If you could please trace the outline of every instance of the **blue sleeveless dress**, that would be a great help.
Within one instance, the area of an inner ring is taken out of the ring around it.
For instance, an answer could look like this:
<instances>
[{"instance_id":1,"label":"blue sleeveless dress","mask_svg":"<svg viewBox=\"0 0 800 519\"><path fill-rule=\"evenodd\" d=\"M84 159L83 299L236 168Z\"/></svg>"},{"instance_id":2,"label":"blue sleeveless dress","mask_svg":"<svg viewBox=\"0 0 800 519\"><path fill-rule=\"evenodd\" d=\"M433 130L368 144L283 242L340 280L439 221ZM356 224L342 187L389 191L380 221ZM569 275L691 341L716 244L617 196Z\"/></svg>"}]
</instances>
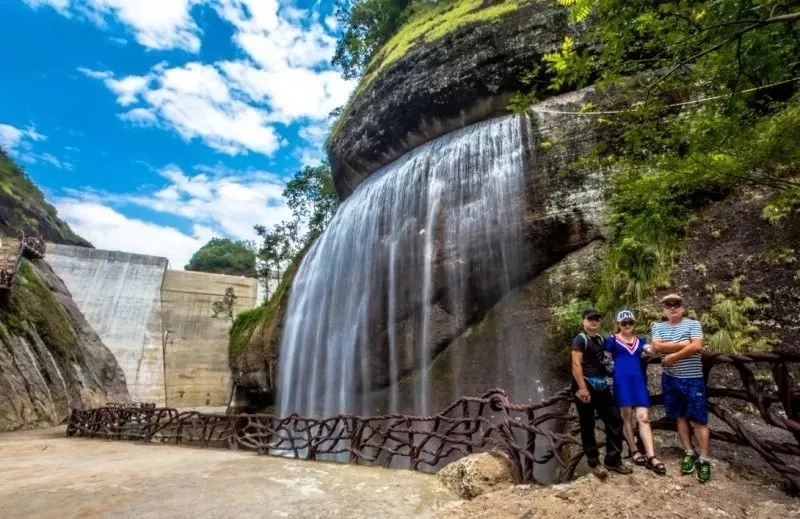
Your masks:
<instances>
[{"instance_id":1,"label":"blue sleeveless dress","mask_svg":"<svg viewBox=\"0 0 800 519\"><path fill-rule=\"evenodd\" d=\"M613 390L617 404L621 407L650 407L650 401L645 374L641 366L641 358L647 343L646 337L642 336L635 337L632 344L627 344L614 333L605 339L605 350L611 353L614 363Z\"/></svg>"}]
</instances>

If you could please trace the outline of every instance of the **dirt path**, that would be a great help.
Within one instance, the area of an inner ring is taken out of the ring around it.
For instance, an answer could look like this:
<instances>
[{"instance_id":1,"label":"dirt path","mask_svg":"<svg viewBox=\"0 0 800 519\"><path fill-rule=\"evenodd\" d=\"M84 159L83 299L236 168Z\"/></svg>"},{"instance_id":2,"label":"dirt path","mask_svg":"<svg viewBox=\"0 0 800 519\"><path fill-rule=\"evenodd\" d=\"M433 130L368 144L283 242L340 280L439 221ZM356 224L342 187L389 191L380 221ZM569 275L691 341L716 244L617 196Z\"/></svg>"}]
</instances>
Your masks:
<instances>
[{"instance_id":1,"label":"dirt path","mask_svg":"<svg viewBox=\"0 0 800 519\"><path fill-rule=\"evenodd\" d=\"M434 509L456 499L431 475L405 471L318 462L307 462L234 451L76 438L66 439L62 428L0 434L0 518L68 518L112 517L161 518L204 517L430 517Z\"/></svg>"}]
</instances>

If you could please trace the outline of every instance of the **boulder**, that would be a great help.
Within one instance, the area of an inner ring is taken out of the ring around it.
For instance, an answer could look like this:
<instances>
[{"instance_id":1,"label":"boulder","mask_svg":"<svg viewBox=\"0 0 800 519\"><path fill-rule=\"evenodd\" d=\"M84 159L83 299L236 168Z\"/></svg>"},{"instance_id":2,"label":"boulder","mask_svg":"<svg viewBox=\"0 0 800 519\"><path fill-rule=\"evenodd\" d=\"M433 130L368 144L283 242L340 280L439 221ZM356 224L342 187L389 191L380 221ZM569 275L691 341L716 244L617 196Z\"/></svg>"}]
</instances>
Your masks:
<instances>
[{"instance_id":1,"label":"boulder","mask_svg":"<svg viewBox=\"0 0 800 519\"><path fill-rule=\"evenodd\" d=\"M546 84L545 67L540 66L543 53L557 51L566 35L577 37L577 28L570 24L567 10L553 2L530 2L494 19L467 24L434 41L418 42L403 56L375 74L368 73L351 99L327 143L328 155L338 193L344 199L370 174L421 144L457 129L507 112L506 107L512 93L537 85L543 96L555 94L542 86Z\"/></svg>"},{"instance_id":2,"label":"boulder","mask_svg":"<svg viewBox=\"0 0 800 519\"><path fill-rule=\"evenodd\" d=\"M437 473L437 477L444 486L462 498L467 499L472 499L480 495L514 485L514 478L511 465L505 454L493 451L476 454L472 454L450 463Z\"/></svg>"}]
</instances>

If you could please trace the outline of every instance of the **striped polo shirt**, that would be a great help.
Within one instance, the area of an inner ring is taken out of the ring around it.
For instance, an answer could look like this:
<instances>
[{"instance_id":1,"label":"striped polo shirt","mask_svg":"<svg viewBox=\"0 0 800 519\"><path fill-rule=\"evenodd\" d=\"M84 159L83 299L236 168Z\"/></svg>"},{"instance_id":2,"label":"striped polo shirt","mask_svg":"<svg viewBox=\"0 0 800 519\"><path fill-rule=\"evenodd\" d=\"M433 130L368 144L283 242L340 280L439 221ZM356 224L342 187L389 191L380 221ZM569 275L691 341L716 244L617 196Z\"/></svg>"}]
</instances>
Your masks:
<instances>
[{"instance_id":1,"label":"striped polo shirt","mask_svg":"<svg viewBox=\"0 0 800 519\"><path fill-rule=\"evenodd\" d=\"M669 341L673 342L703 337L703 333L701 325L697 320L687 318L683 318L678 324L672 325L668 322L664 321L653 324L651 329L652 341L659 339L663 341ZM668 374L677 378L703 378L702 363L700 352L692 355L677 361L669 367L665 366L662 369Z\"/></svg>"}]
</instances>

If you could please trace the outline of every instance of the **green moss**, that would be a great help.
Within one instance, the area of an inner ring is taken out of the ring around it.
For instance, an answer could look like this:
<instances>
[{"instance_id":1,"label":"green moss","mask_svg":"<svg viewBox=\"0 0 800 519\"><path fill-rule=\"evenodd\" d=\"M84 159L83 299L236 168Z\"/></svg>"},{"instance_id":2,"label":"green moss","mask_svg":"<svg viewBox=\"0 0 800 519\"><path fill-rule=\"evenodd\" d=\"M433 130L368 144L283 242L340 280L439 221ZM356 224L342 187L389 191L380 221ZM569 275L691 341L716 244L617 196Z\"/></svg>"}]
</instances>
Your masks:
<instances>
[{"instance_id":1,"label":"green moss","mask_svg":"<svg viewBox=\"0 0 800 519\"><path fill-rule=\"evenodd\" d=\"M293 281L300 263L307 249L307 248L297 255L285 272L278 286L266 304L256 308L238 314L231 327L229 334L229 355L233 357L240 354L246 347L250 341L253 334L258 327L262 325L266 327L280 314L280 309L286 304L290 286Z\"/></svg>"},{"instance_id":2,"label":"green moss","mask_svg":"<svg viewBox=\"0 0 800 519\"><path fill-rule=\"evenodd\" d=\"M453 3L446 3L433 9L423 12L409 20L376 54L368 66L363 83L367 85L386 67L406 55L410 49L420 43L427 43L435 41L451 33L459 28L472 23L489 21L509 13L517 9L521 4L515 0L507 1L484 7L484 0L465 0Z\"/></svg>"},{"instance_id":3,"label":"green moss","mask_svg":"<svg viewBox=\"0 0 800 519\"><path fill-rule=\"evenodd\" d=\"M7 305L0 308L0 320L4 325L7 332L19 335L29 335L35 333L47 344L55 350L65 353L77 345L77 341L72 324L60 303L50 290L39 277L31 263L23 259L17 274L17 278Z\"/></svg>"},{"instance_id":4,"label":"green moss","mask_svg":"<svg viewBox=\"0 0 800 519\"><path fill-rule=\"evenodd\" d=\"M229 350L231 355L235 355L244 350L257 326L263 321L263 317L267 307L263 305L258 307L239 313L232 324L229 334Z\"/></svg>"},{"instance_id":5,"label":"green moss","mask_svg":"<svg viewBox=\"0 0 800 519\"><path fill-rule=\"evenodd\" d=\"M412 17L375 55L367 66L364 74L342 113L333 123L327 142L331 142L347 118L352 101L360 95L378 76L385 68L402 58L417 45L436 41L464 26L479 22L488 22L513 12L526 3L526 0L507 0L486 6L484 0L460 0L462 1L446 2L433 8L423 11Z\"/></svg>"}]
</instances>

